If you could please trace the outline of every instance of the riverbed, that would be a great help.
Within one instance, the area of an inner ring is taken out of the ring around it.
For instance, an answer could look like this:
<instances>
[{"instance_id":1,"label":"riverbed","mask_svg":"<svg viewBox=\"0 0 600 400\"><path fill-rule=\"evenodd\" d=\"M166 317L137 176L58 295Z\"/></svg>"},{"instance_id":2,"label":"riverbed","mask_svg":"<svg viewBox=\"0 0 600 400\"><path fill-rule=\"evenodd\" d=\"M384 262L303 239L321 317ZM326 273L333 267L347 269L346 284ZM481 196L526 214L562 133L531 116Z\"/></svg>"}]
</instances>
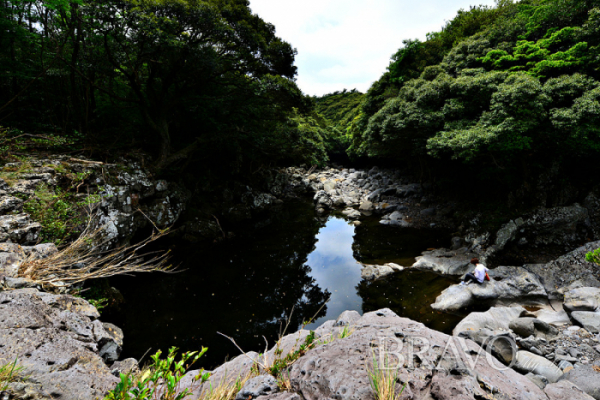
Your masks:
<instances>
[{"instance_id":1,"label":"riverbed","mask_svg":"<svg viewBox=\"0 0 600 400\"><path fill-rule=\"evenodd\" d=\"M170 274L157 273L115 278L111 283L123 294L125 301L118 309L108 310L102 319L115 323L124 330L125 342L122 357L138 357L174 346L186 351L209 347L203 365L209 369L240 353L235 346L216 332L232 336L245 351L264 351L265 339L272 345L290 320L286 333L290 333L304 326L310 330L328 319L335 319L343 310L357 310L360 314L387 306L399 315L419 321L436 330L450 332L460 317L436 313L429 306L438 294L455 281L435 274L407 269L384 280L372 282L361 281L361 262L366 264L393 262L409 267L421 252L429 248L447 246L450 240L449 231L404 229L380 225L377 217L363 217L358 227L336 213L323 217L316 216L311 201L299 200L290 203L254 228L208 250L199 250L194 245L172 242L162 245L172 248L174 265L178 265L179 272Z\"/></svg>"}]
</instances>

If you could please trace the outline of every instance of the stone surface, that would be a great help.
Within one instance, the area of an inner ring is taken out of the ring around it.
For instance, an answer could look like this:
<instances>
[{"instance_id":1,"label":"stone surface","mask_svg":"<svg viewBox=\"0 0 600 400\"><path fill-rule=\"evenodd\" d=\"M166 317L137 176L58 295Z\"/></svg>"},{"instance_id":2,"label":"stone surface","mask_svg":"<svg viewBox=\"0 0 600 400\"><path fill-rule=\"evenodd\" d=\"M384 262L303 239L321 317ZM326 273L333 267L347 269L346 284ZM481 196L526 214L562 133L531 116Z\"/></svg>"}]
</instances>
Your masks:
<instances>
[{"instance_id":1,"label":"stone surface","mask_svg":"<svg viewBox=\"0 0 600 400\"><path fill-rule=\"evenodd\" d=\"M572 319L578 324L587 330L592 333L600 333L600 312L579 311L575 311L571 313Z\"/></svg>"},{"instance_id":2,"label":"stone surface","mask_svg":"<svg viewBox=\"0 0 600 400\"><path fill-rule=\"evenodd\" d=\"M575 385L587 394L597 400L600 400L600 371L598 371L591 365L584 365L574 368L567 372L562 376L561 381L564 380L568 381Z\"/></svg>"},{"instance_id":3,"label":"stone surface","mask_svg":"<svg viewBox=\"0 0 600 400\"><path fill-rule=\"evenodd\" d=\"M27 379L10 386L17 395L33 394L34 398L87 399L102 398L107 391L113 388L118 380L111 372L99 354L99 345L98 338L107 335L102 324L89 317L98 314L90 311L94 308L82 299L64 295L55 295L38 292L33 289L23 289L0 293L0 359L13 360L17 357L24 370L19 374Z\"/></svg>"},{"instance_id":4,"label":"stone surface","mask_svg":"<svg viewBox=\"0 0 600 400\"><path fill-rule=\"evenodd\" d=\"M513 320L518 318L525 310L522 306L516 306L514 307L493 307L484 312L473 312L459 322L453 331L453 335L457 335L462 332L471 331L477 331L481 329L500 330L508 331L510 322Z\"/></svg>"},{"instance_id":5,"label":"stone surface","mask_svg":"<svg viewBox=\"0 0 600 400\"><path fill-rule=\"evenodd\" d=\"M547 385L544 390L549 400L593 400L593 397L592 397L583 391L573 383L569 381L565 380L560 381L552 384Z\"/></svg>"},{"instance_id":6,"label":"stone surface","mask_svg":"<svg viewBox=\"0 0 600 400\"><path fill-rule=\"evenodd\" d=\"M486 306L537 305L543 305L547 304L546 292L536 276L521 267L499 267L489 272L492 281L485 281L481 284L473 283L466 285L453 285L443 291L432 306L435 310L447 312L454 312L465 309L473 305Z\"/></svg>"},{"instance_id":7,"label":"stone surface","mask_svg":"<svg viewBox=\"0 0 600 400\"><path fill-rule=\"evenodd\" d=\"M600 287L600 266L586 261L585 256L588 252L596 249L600 247L600 241L588 243L546 264L535 264L525 265L524 268L537 275L544 286L548 294L550 299L563 299L563 294L560 288L565 288L578 280L585 279L585 286L592 287Z\"/></svg>"},{"instance_id":8,"label":"stone surface","mask_svg":"<svg viewBox=\"0 0 600 400\"><path fill-rule=\"evenodd\" d=\"M563 306L568 312L579 311L595 311L600 309L600 288L592 287L582 287L580 288L573 289L565 293L564 298Z\"/></svg>"},{"instance_id":9,"label":"stone surface","mask_svg":"<svg viewBox=\"0 0 600 400\"><path fill-rule=\"evenodd\" d=\"M528 317L524 317L511 320L508 327L521 337L527 337L531 336L542 337L549 339L556 337L559 333L558 329L536 318Z\"/></svg>"},{"instance_id":10,"label":"stone surface","mask_svg":"<svg viewBox=\"0 0 600 400\"><path fill-rule=\"evenodd\" d=\"M362 263L363 267L361 271L361 275L362 279L369 280L376 280L381 279L396 272L401 272L404 268L394 263L388 263L383 265L375 265L363 264Z\"/></svg>"},{"instance_id":11,"label":"stone surface","mask_svg":"<svg viewBox=\"0 0 600 400\"><path fill-rule=\"evenodd\" d=\"M551 383L557 382L563 374L561 370L550 361L545 358L526 351L518 351L516 355L516 361L514 365L514 369L526 373L530 372L534 374L543 376Z\"/></svg>"},{"instance_id":12,"label":"stone surface","mask_svg":"<svg viewBox=\"0 0 600 400\"><path fill-rule=\"evenodd\" d=\"M477 254L467 252L465 248L457 250L437 249L435 250L423 252L421 256L416 258L416 262L411 267L421 270L429 270L441 274L459 276L471 271L474 270L474 266L469 262L473 257L477 257Z\"/></svg>"},{"instance_id":13,"label":"stone surface","mask_svg":"<svg viewBox=\"0 0 600 400\"><path fill-rule=\"evenodd\" d=\"M248 380L236 396L234 400L246 400L255 399L261 396L277 393L279 390L276 379L270 375L259 375L261 376L254 377Z\"/></svg>"}]
</instances>

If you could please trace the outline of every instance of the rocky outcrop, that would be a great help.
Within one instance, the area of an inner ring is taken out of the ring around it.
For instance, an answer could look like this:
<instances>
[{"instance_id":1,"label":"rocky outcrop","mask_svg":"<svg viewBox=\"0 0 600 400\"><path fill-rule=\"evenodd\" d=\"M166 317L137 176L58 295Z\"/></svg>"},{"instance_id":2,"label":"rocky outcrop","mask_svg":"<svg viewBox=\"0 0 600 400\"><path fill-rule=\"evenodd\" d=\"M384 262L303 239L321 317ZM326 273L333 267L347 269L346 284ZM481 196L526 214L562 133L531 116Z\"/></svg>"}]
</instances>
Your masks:
<instances>
[{"instance_id":1,"label":"rocky outcrop","mask_svg":"<svg viewBox=\"0 0 600 400\"><path fill-rule=\"evenodd\" d=\"M404 270L404 267L394 263L387 263L383 265L376 265L362 264L361 277L366 280L377 280L383 278L396 272L400 272Z\"/></svg>"},{"instance_id":2,"label":"rocky outcrop","mask_svg":"<svg viewBox=\"0 0 600 400\"><path fill-rule=\"evenodd\" d=\"M434 310L449 312L455 312L463 310L475 305L479 307L488 307L500 305L508 306L515 305L547 305L547 296L544 288L536 276L525 269L520 267L508 267L502 266L488 272L492 281L485 281L481 284L453 285L443 291L432 306Z\"/></svg>"},{"instance_id":3,"label":"rocky outcrop","mask_svg":"<svg viewBox=\"0 0 600 400\"><path fill-rule=\"evenodd\" d=\"M579 286L600 287L600 266L585 260L585 254L600 247L600 241L588 243L546 264L541 264L525 265L524 268L538 276L551 299L562 299L564 294L565 289L572 285Z\"/></svg>"},{"instance_id":4,"label":"rocky outcrop","mask_svg":"<svg viewBox=\"0 0 600 400\"><path fill-rule=\"evenodd\" d=\"M474 257L478 257L478 255L470 252L465 248L461 248L456 250L439 249L423 252L421 256L417 257L415 262L411 267L421 270L426 270L446 275L460 276L473 271L475 266L469 262Z\"/></svg>"},{"instance_id":5,"label":"rocky outcrop","mask_svg":"<svg viewBox=\"0 0 600 400\"><path fill-rule=\"evenodd\" d=\"M19 398L38 399L85 399L102 398L107 391L113 388L118 380L111 372L107 364L117 358L122 345L122 332L114 326L102 323L97 319L99 315L96 309L83 299L65 295L56 295L40 292L33 288L0 292L0 359L10 363L16 359L18 364L24 368L18 373L17 381L9 385L9 390Z\"/></svg>"},{"instance_id":6,"label":"rocky outcrop","mask_svg":"<svg viewBox=\"0 0 600 400\"><path fill-rule=\"evenodd\" d=\"M507 369L472 341L455 338L427 328L422 324L398 316L387 308L378 311L367 313L352 323L352 335L343 339L338 339L317 346L298 359L288 371L292 391L272 394L259 394L251 398L260 400L275 399L357 399L366 400L374 398L369 382L368 371L373 369L373 357L389 355L390 367L398 369L397 388L406 383L403 397L416 399L430 396L439 400L465 398L540 399L547 400L546 394L527 378L511 369ZM225 371L229 371L227 376L232 377L249 370L253 353L248 357L242 355L217 369L221 380ZM265 376L248 383L241 391L251 393L258 387L263 389L269 386ZM328 330L321 329L320 333L325 336L333 327ZM188 377L198 372L193 370ZM475 357L481 351L481 357ZM294 334L289 336L296 340Z\"/></svg>"}]
</instances>

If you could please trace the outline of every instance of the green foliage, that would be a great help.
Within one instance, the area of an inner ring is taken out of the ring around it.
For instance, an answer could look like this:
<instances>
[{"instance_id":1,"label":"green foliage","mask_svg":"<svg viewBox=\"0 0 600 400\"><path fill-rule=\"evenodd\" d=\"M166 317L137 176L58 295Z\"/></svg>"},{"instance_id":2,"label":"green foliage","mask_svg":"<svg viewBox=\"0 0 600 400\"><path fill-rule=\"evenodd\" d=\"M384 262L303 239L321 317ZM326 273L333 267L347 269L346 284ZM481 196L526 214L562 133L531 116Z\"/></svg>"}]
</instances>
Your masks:
<instances>
[{"instance_id":1,"label":"green foliage","mask_svg":"<svg viewBox=\"0 0 600 400\"><path fill-rule=\"evenodd\" d=\"M590 252L586 254L586 259L589 263L590 262L600 265L600 249L596 249L596 250Z\"/></svg>"},{"instance_id":2,"label":"green foliage","mask_svg":"<svg viewBox=\"0 0 600 400\"><path fill-rule=\"evenodd\" d=\"M275 349L275 355L276 357L268 368L267 372L277 378L285 371L298 359L305 354L309 350L315 347L317 343L314 331L310 331L309 335L305 339L298 349L294 350L282 357L282 351L279 347L279 341Z\"/></svg>"},{"instance_id":3,"label":"green foliage","mask_svg":"<svg viewBox=\"0 0 600 400\"><path fill-rule=\"evenodd\" d=\"M375 352L373 352L372 359L372 367L368 369L369 381L375 400L399 400L406 386L406 382L401 388L397 394L396 391L396 385L399 380L399 373L400 365L392 365L390 358L387 352L385 352L385 348L380 349L381 353L379 362Z\"/></svg>"},{"instance_id":4,"label":"green foliage","mask_svg":"<svg viewBox=\"0 0 600 400\"><path fill-rule=\"evenodd\" d=\"M461 32L451 44L437 47L437 40L450 32L445 28L437 34L430 34L425 42L405 41L404 46L393 58L389 69L369 90L362 101L357 120L351 127L351 154L419 165L422 171L425 166L439 166L438 171L443 174L449 165L459 165L452 160L476 166L481 176L493 173L509 182L530 177L533 169L541 172L552 163L563 164L564 152L569 150L569 163L575 165L578 160L590 160L600 152L600 101L598 88L600 79L600 3L596 0L524 0L517 3L502 0L494 9L480 8L458 16L447 25L454 27L452 32ZM425 48L437 48L435 56L425 56Z\"/></svg>"},{"instance_id":5,"label":"green foliage","mask_svg":"<svg viewBox=\"0 0 600 400\"><path fill-rule=\"evenodd\" d=\"M169 351L168 356L164 359L159 358L163 352L159 351L151 357L153 363L141 372L138 376L133 376L129 374L120 374L120 381L114 389L108 393L104 400L180 400L192 395L192 389L188 388L182 389L180 386L180 382L186 372L208 349L204 348L199 352L189 352L183 353L178 361L176 361L177 352L177 348L173 347ZM192 385L196 384L200 384L208 380L210 374L202 370L193 378Z\"/></svg>"}]
</instances>

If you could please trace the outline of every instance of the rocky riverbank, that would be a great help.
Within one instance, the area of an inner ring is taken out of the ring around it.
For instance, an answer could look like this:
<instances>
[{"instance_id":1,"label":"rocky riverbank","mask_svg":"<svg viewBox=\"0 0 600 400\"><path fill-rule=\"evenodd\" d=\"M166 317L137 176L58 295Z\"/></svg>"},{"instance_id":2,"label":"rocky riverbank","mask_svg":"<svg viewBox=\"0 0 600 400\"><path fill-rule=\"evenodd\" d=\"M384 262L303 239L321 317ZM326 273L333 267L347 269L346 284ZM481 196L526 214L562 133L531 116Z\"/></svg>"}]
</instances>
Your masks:
<instances>
[{"instance_id":1,"label":"rocky riverbank","mask_svg":"<svg viewBox=\"0 0 600 400\"><path fill-rule=\"evenodd\" d=\"M505 223L492 232L483 231L476 218L467 222L457 220L457 206L432 193L428 186L415 183L395 170L371 169L367 171L333 168L315 172L300 167L265 172L264 186L242 187L222 195L231 200L220 205L218 215L209 213L181 222L181 238L206 241L223 240L234 234L227 228L281 205L286 197L313 195L316 213L339 212L359 226L363 217L377 215L382 225L394 228L444 228L458 233L445 248L426 251L411 267L457 278L471 271L470 258L475 256L490 262L492 281L482 285L452 286L442 292L431 307L441 312L459 313L466 316L450 336L432 330L419 323L398 316L386 309L368 313L345 312L335 321L327 321L315 331L317 341L291 365L284 385L261 367L239 392L238 399L372 399L368 371L373 369L372 353L401 357L399 383L407 385L403 398L600 399L600 295L599 266L585 261L585 253L600 246L600 241L575 246L598 236L598 205L592 192L583 203L538 209ZM23 263L53 255L58 249L51 243L37 244L44 226L24 210L24 205L42 186L55 193L60 186L70 185L91 208L97 225L101 226L110 246L126 242L153 221L160 228L173 225L187 210L191 194L172 183L154 179L137 164L108 164L65 157L58 157L5 165L0 183L0 282L0 362L18 361L24 370L10 386L10 398L65 399L99 398L116 384L119 373L138 369L136 359L118 361L124 336L117 326L100 322L97 310L85 300L65 294L44 293L43 286L22 276ZM268 351L266 359L255 353L244 354L213 371L212 384L249 372L255 361L265 364L296 350L310 334L305 330L282 338L279 347ZM512 246L522 250L551 246L564 249L565 255L541 264L493 265ZM408 268L392 263L381 265L363 265L362 278L368 280L383 279ZM208 382L201 387L189 386L197 394L210 387ZM183 380L190 385L194 371ZM488 351L474 361L473 355Z\"/></svg>"}]
</instances>

